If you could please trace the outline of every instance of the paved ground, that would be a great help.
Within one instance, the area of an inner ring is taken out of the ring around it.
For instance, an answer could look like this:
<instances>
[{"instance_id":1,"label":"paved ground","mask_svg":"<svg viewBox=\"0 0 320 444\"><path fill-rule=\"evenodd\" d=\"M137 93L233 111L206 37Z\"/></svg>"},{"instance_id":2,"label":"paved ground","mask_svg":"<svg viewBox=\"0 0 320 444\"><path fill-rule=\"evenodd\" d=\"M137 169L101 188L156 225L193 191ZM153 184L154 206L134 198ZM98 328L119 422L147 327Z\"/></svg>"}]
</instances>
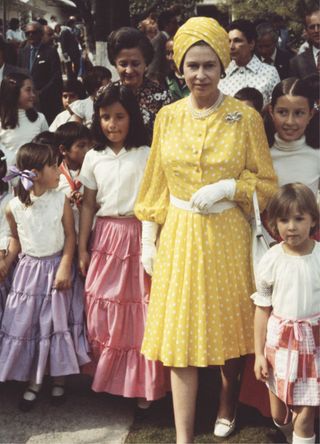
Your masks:
<instances>
[{"instance_id":1,"label":"paved ground","mask_svg":"<svg viewBox=\"0 0 320 444\"><path fill-rule=\"evenodd\" d=\"M130 426L133 420L134 401L103 394L95 394L90 389L90 380L83 376L75 376L68 379L68 395L66 403L59 407L51 406L49 397L50 391L48 380L44 385L41 395L34 409L27 413L22 413L16 408L24 385L14 382L0 384L0 443L53 444L79 444L124 443Z\"/></svg>"}]
</instances>

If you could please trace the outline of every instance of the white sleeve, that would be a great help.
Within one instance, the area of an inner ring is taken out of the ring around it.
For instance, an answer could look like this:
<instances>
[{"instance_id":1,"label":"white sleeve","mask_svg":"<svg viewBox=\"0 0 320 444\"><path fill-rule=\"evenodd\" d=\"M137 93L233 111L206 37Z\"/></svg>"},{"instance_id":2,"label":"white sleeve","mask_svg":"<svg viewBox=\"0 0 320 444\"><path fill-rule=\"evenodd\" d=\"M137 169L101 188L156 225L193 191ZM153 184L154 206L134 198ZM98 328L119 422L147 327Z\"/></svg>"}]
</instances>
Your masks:
<instances>
[{"instance_id":1,"label":"white sleeve","mask_svg":"<svg viewBox=\"0 0 320 444\"><path fill-rule=\"evenodd\" d=\"M274 281L273 275L274 261L274 255L272 249L269 249L264 255L258 265L257 271L256 286L256 292L251 295L251 299L253 300L254 304L259 306L266 307L272 306L272 297Z\"/></svg>"},{"instance_id":2,"label":"white sleeve","mask_svg":"<svg viewBox=\"0 0 320 444\"><path fill-rule=\"evenodd\" d=\"M41 119L40 126L40 133L44 131L48 131L49 129L49 127L47 121L45 117L42 113L39 113L40 119Z\"/></svg>"},{"instance_id":3,"label":"white sleeve","mask_svg":"<svg viewBox=\"0 0 320 444\"><path fill-rule=\"evenodd\" d=\"M83 185L92 190L97 190L98 188L96 179L94 173L92 164L91 159L94 154L94 150L90 150L85 156L78 179Z\"/></svg>"},{"instance_id":4,"label":"white sleeve","mask_svg":"<svg viewBox=\"0 0 320 444\"><path fill-rule=\"evenodd\" d=\"M84 120L85 120L85 113L83 107L83 101L81 100L76 100L75 102L71 103L70 107L74 114L78 116L80 118Z\"/></svg>"}]
</instances>

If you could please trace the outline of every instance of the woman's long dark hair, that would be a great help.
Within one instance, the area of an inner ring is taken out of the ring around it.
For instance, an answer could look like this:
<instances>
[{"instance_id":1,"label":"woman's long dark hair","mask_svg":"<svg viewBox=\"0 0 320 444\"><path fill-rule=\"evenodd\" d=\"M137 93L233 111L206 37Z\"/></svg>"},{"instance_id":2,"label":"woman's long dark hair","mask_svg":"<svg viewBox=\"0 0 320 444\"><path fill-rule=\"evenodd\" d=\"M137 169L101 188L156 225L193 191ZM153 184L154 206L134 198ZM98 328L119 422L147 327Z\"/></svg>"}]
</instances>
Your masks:
<instances>
[{"instance_id":1,"label":"woman's long dark hair","mask_svg":"<svg viewBox=\"0 0 320 444\"><path fill-rule=\"evenodd\" d=\"M128 134L125 143L125 148L128 150L134 147L138 147L148 144L148 138L146 130L140 110L137 100L130 88L120 84L119 81L115 83L111 83L103 89L102 93L99 93L94 104L94 109L93 122L91 128L92 137L95 142L94 148L97 152L103 150L110 142L104 134L101 128L100 117L100 109L111 105L118 102L123 106L128 113L130 121Z\"/></svg>"},{"instance_id":2,"label":"woman's long dark hair","mask_svg":"<svg viewBox=\"0 0 320 444\"><path fill-rule=\"evenodd\" d=\"M23 86L24 82L31 79L28 75L21 73L11 73L3 79L1 84L0 91L0 117L1 125L3 129L13 129L17 127L18 123L18 114L20 91ZM26 110L26 114L29 120L32 122L36 121L38 117L38 112L33 108L29 108L31 109Z\"/></svg>"},{"instance_id":3,"label":"woman's long dark hair","mask_svg":"<svg viewBox=\"0 0 320 444\"><path fill-rule=\"evenodd\" d=\"M286 95L299 96L306 98L308 102L310 110L314 109L314 106L316 98L314 92L306 80L292 77L283 80L276 85L272 93L271 106L273 111L279 98ZM319 128L319 113L317 110L309 122L305 132L306 143L313 148L317 149L320 147ZM274 143L274 135L276 131L273 121L269 113L267 113L264 118L265 128L270 148Z\"/></svg>"}]
</instances>

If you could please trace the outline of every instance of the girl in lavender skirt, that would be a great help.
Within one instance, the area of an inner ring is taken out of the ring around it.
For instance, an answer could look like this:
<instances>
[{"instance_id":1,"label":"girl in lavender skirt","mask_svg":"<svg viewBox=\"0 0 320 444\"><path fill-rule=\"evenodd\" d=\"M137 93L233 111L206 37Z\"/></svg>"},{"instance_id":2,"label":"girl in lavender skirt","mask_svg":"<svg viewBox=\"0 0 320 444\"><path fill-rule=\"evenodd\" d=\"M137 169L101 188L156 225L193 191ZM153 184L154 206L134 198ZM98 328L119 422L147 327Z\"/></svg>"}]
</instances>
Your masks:
<instances>
[{"instance_id":1,"label":"girl in lavender skirt","mask_svg":"<svg viewBox=\"0 0 320 444\"><path fill-rule=\"evenodd\" d=\"M59 182L59 172L54 153L48 145L29 143L20 148L17 157L17 167L10 167L6 181L11 180L14 176L18 176L17 196L8 203L7 214L12 236L5 262L8 269L21 251L20 259L14 273L12 284L5 307L0 330L0 381L15 380L29 382L18 407L25 411L29 410L35 405L45 373L53 376L52 401L57 404L64 400L64 384L66 375L80 372L80 366L88 362L87 347L83 328L82 301L82 292L72 265L75 246L75 235L72 210L64 194L55 190Z\"/></svg>"}]
</instances>

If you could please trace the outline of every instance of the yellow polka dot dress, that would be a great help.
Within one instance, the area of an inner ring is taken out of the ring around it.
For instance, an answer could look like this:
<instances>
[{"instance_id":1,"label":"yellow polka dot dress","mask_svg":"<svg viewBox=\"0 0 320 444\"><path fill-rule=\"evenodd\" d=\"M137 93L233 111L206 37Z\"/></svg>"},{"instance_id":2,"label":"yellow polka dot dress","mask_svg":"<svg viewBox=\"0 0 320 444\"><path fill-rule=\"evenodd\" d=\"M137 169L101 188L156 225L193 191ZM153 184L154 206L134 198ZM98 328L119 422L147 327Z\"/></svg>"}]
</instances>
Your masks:
<instances>
[{"instance_id":1,"label":"yellow polka dot dress","mask_svg":"<svg viewBox=\"0 0 320 444\"><path fill-rule=\"evenodd\" d=\"M153 221L162 225L159 245L154 270L148 315L142 351L148 359L162 361L164 365L178 367L220 365L228 359L253 352L253 306L249 297L254 292L250 260L250 227L247 220L251 212L253 190L257 190L260 205L262 210L276 189L276 180L261 118L257 112L231 97L226 97L218 109L205 119L196 119L192 117L187 98L165 107L157 115L151 152L135 209L136 215L141 220ZM229 178L236 179L235 207L218 214L203 215L177 208L170 204L170 194L187 202L195 191L205 185Z\"/></svg>"}]
</instances>

